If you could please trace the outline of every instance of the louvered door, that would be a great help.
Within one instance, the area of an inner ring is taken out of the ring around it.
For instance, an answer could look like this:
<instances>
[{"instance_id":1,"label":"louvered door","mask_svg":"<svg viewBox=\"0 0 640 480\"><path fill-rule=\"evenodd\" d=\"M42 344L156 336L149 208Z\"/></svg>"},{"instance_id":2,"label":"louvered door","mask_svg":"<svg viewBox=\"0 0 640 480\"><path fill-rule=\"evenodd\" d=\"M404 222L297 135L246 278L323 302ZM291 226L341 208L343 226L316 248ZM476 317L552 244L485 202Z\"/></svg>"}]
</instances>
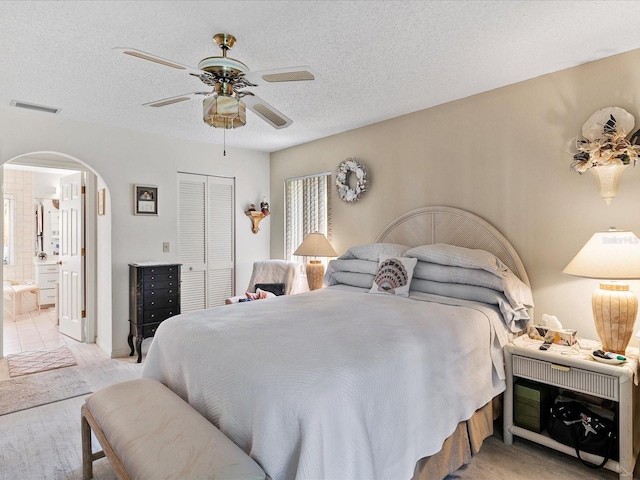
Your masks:
<instances>
[{"instance_id":1,"label":"louvered door","mask_svg":"<svg viewBox=\"0 0 640 480\"><path fill-rule=\"evenodd\" d=\"M234 180L229 178L179 173L179 259L182 264L181 309L184 312L222 305L227 297L233 296L234 276Z\"/></svg>"},{"instance_id":2,"label":"louvered door","mask_svg":"<svg viewBox=\"0 0 640 480\"><path fill-rule=\"evenodd\" d=\"M226 298L233 296L234 274L234 250L233 179L218 177L208 177L208 220L207 224L208 266L207 270L208 280L207 290L208 294L208 307L223 305Z\"/></svg>"}]
</instances>

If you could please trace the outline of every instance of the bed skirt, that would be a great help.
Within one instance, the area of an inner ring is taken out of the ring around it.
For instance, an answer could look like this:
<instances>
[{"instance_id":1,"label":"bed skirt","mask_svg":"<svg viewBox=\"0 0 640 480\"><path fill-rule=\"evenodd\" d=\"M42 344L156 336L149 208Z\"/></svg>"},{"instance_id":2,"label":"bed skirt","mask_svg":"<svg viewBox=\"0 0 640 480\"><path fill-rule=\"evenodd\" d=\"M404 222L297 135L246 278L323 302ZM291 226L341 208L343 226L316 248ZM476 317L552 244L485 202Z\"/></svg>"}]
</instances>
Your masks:
<instances>
[{"instance_id":1,"label":"bed skirt","mask_svg":"<svg viewBox=\"0 0 640 480\"><path fill-rule=\"evenodd\" d=\"M494 431L493 422L499 415L501 411L501 397L498 396L484 406L477 410L469 420L460 422L452 435L446 439L441 450L437 454L421 459L416 465L416 469L412 480L442 480L448 475L454 472L464 465L470 463L472 456L479 452L484 439L492 435Z\"/></svg>"}]
</instances>

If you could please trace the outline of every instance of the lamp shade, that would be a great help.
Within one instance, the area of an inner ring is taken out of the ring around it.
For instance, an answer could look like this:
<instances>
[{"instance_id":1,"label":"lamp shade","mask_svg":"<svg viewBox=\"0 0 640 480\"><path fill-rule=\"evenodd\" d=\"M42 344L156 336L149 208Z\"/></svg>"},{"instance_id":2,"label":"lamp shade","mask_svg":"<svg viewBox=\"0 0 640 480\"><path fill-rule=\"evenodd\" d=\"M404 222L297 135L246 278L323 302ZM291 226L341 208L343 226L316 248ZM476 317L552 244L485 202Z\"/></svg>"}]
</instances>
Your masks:
<instances>
[{"instance_id":1,"label":"lamp shade","mask_svg":"<svg viewBox=\"0 0 640 480\"><path fill-rule=\"evenodd\" d=\"M618 231L612 228L607 232L595 233L562 272L571 275L604 280L624 280L640 278L640 239L630 231ZM624 354L634 328L638 307L638 297L629 290L628 284L615 282L600 282L600 288L592 293L592 308L596 330L605 351Z\"/></svg>"},{"instance_id":2,"label":"lamp shade","mask_svg":"<svg viewBox=\"0 0 640 480\"><path fill-rule=\"evenodd\" d=\"M304 239L302 243L292 255L303 256L328 257L336 257L337 253L336 252L327 239L324 234L316 232L307 235Z\"/></svg>"},{"instance_id":3,"label":"lamp shade","mask_svg":"<svg viewBox=\"0 0 640 480\"><path fill-rule=\"evenodd\" d=\"M620 231L613 229L606 232L596 232L562 272L569 275L591 278L609 280L640 279L640 239L630 231Z\"/></svg>"}]
</instances>

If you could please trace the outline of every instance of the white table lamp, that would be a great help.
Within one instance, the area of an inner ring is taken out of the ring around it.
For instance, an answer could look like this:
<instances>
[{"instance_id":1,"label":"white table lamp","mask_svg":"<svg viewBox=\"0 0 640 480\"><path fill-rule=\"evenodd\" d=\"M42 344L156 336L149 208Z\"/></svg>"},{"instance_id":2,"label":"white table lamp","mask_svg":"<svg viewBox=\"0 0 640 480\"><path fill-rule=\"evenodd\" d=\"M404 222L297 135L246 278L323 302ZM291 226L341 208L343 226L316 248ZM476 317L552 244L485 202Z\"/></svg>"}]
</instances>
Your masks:
<instances>
[{"instance_id":1,"label":"white table lamp","mask_svg":"<svg viewBox=\"0 0 640 480\"><path fill-rule=\"evenodd\" d=\"M640 239L630 231L619 231L613 228L608 231L595 233L562 272L566 274L609 281L600 283L600 287L592 294L592 305L595 325L603 350L623 354L633 333L638 307L637 295L630 291L628 283L615 280L640 279Z\"/></svg>"},{"instance_id":2,"label":"white table lamp","mask_svg":"<svg viewBox=\"0 0 640 480\"><path fill-rule=\"evenodd\" d=\"M317 257L336 257L337 253L323 234L316 232L307 235L304 239L302 243L293 254L298 256ZM318 289L322 287L322 281L324 274L324 266L319 259L310 259L306 266L307 278L310 290Z\"/></svg>"}]
</instances>

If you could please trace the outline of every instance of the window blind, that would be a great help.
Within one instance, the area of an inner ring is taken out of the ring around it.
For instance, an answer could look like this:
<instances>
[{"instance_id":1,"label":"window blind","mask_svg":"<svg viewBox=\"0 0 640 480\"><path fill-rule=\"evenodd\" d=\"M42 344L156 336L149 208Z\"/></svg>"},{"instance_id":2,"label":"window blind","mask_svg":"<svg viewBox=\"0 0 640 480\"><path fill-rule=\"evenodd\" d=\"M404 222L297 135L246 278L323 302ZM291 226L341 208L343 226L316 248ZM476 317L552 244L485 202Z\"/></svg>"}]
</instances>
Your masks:
<instances>
[{"instance_id":1,"label":"window blind","mask_svg":"<svg viewBox=\"0 0 640 480\"><path fill-rule=\"evenodd\" d=\"M293 253L302 242L307 234L315 232L324 233L331 242L330 199L330 172L325 172L320 174L289 179L285 180L285 260L294 260Z\"/></svg>"}]
</instances>

